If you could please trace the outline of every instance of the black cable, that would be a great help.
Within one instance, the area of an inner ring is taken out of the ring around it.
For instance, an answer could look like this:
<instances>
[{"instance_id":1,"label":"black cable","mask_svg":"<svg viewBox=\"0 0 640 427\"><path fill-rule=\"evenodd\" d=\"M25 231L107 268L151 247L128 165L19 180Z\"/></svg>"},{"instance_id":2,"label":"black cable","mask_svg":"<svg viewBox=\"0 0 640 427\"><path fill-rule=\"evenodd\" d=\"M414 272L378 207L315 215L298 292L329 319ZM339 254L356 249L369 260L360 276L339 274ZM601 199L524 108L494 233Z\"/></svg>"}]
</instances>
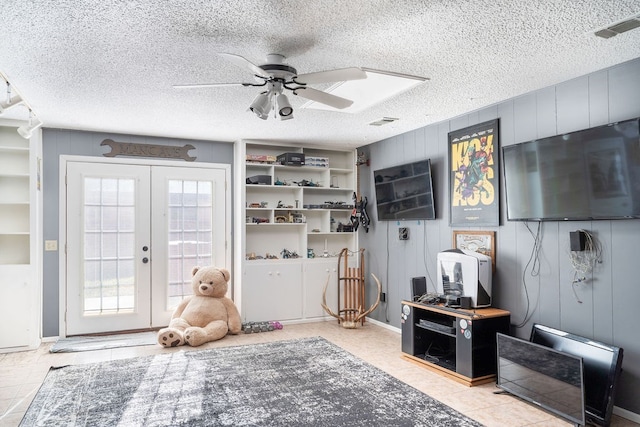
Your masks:
<instances>
[{"instance_id":1,"label":"black cable","mask_svg":"<svg viewBox=\"0 0 640 427\"><path fill-rule=\"evenodd\" d=\"M525 225L530 234L534 237L534 244L528 261L523 270L522 277L522 282L525 293L526 301L526 307L524 319L517 325L514 326L517 328L522 328L527 324L533 315L533 311L531 311L529 294L526 281L526 272L531 264L531 270L530 275L534 277L538 276L540 272L540 258L539 254L541 249L542 237L542 223L540 220L537 224L537 228L535 234L534 233L529 226L528 222L525 222Z\"/></svg>"},{"instance_id":2,"label":"black cable","mask_svg":"<svg viewBox=\"0 0 640 427\"><path fill-rule=\"evenodd\" d=\"M388 285L389 281L389 261L390 257L389 248L389 221L387 221L386 224L387 228L386 233L386 249L387 253L386 260L386 282ZM389 322L389 314L388 309L389 305L388 303L389 295L387 295L385 306L385 319L388 324ZM388 292L388 288L387 286L387 290Z\"/></svg>"},{"instance_id":3,"label":"black cable","mask_svg":"<svg viewBox=\"0 0 640 427\"><path fill-rule=\"evenodd\" d=\"M427 260L428 256L427 242L426 221L422 221L423 227L423 262L425 267L426 275L433 288L435 293L437 293L437 287L430 274ZM437 278L437 271L436 276Z\"/></svg>"}]
</instances>

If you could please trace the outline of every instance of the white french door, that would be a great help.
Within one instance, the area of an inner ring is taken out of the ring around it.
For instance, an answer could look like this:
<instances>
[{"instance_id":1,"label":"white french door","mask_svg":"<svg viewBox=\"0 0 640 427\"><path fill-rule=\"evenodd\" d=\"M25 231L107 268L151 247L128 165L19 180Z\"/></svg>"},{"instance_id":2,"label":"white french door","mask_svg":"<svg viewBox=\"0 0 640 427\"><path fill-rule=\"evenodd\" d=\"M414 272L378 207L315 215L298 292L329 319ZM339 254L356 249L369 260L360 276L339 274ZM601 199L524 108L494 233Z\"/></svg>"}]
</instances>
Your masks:
<instances>
[{"instance_id":1,"label":"white french door","mask_svg":"<svg viewBox=\"0 0 640 427\"><path fill-rule=\"evenodd\" d=\"M226 245L228 231L226 181L227 171L223 168L100 163L68 161L67 165L66 222L66 264L65 333L69 335L143 329L167 325L174 307L186 296L191 294L190 275L193 266L210 264L229 267Z\"/></svg>"}]
</instances>

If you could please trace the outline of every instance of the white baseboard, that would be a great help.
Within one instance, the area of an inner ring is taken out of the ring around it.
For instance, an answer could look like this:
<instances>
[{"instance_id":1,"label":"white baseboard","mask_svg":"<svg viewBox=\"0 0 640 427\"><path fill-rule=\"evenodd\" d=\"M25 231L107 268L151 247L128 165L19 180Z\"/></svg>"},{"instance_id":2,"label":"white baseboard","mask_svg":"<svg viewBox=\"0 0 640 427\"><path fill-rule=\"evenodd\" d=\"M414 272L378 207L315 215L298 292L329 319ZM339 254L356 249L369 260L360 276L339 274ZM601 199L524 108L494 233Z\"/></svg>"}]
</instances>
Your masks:
<instances>
[{"instance_id":1,"label":"white baseboard","mask_svg":"<svg viewBox=\"0 0 640 427\"><path fill-rule=\"evenodd\" d=\"M337 322L336 318L329 316L325 316L320 318L300 319L282 321L280 322L284 325L301 324L319 322L323 321L328 322ZM366 321L376 325L400 334L401 333L401 329L384 322L382 322L372 318L366 317Z\"/></svg>"},{"instance_id":2,"label":"white baseboard","mask_svg":"<svg viewBox=\"0 0 640 427\"><path fill-rule=\"evenodd\" d=\"M640 424L640 414L637 414L628 410L614 406L613 413L616 415L626 419L634 422Z\"/></svg>"},{"instance_id":3,"label":"white baseboard","mask_svg":"<svg viewBox=\"0 0 640 427\"><path fill-rule=\"evenodd\" d=\"M393 326L387 323L374 319L367 317L366 320L371 323L384 328L390 330L399 334L401 333L401 329Z\"/></svg>"},{"instance_id":4,"label":"white baseboard","mask_svg":"<svg viewBox=\"0 0 640 427\"><path fill-rule=\"evenodd\" d=\"M59 336L53 336L51 337L43 337L41 340L42 343L57 342L59 338Z\"/></svg>"},{"instance_id":5,"label":"white baseboard","mask_svg":"<svg viewBox=\"0 0 640 427\"><path fill-rule=\"evenodd\" d=\"M40 344L40 340L39 340L29 345L23 346L14 347L0 348L0 353L11 353L28 351L37 349L38 348Z\"/></svg>"}]
</instances>

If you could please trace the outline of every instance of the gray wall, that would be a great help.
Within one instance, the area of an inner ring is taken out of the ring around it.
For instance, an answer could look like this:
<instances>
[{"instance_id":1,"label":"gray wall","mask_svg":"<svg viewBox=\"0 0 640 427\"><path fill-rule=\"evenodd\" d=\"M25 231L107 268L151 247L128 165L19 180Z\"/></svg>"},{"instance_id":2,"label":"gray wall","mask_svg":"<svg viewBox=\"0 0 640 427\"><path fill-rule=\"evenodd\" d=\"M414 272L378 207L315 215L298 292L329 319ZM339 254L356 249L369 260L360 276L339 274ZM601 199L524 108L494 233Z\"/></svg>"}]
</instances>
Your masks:
<instances>
[{"instance_id":1,"label":"gray wall","mask_svg":"<svg viewBox=\"0 0 640 427\"><path fill-rule=\"evenodd\" d=\"M388 300L372 314L375 319L400 327L400 300L410 299L410 277L427 276L430 291L435 277L435 259L437 252L452 247L452 229L449 225L447 162L447 132L495 118L500 118L500 144L504 146L529 140L573 131L640 116L640 58L629 62L554 86L523 95L451 120L432 125L364 147L369 152L370 166L361 168L362 193L368 197L373 224L369 234L360 232L360 243L368 255L367 269L384 279ZM515 335L528 339L532 323L537 322L624 348L623 373L615 405L640 415L640 335L636 321L640 298L640 281L638 277L640 220L618 220L613 221L561 222L543 222L539 272L537 276L531 276L529 267L524 275L533 314L524 327L512 329ZM437 216L435 221L376 222L375 193L372 181L372 170L430 157L433 163ZM523 321L526 308L526 295L523 283L523 273L532 252L534 240L524 222L506 222L504 187L501 175L501 227L479 229L497 231L497 269L493 279L494 306L510 311L513 326ZM569 232L578 229L590 230L603 245L603 262L598 265L587 284L579 286L580 304L572 292L573 271L569 259ZM398 241L398 226L409 227L410 241ZM539 223L528 223L534 231Z\"/></svg>"},{"instance_id":2,"label":"gray wall","mask_svg":"<svg viewBox=\"0 0 640 427\"><path fill-rule=\"evenodd\" d=\"M73 155L97 157L101 157L112 150L107 146L99 146L102 141L107 138L120 142L129 142L150 144L182 146L186 144L192 144L196 150L190 150L188 155L197 157L196 162L201 162L227 164L233 164L233 144L229 143L148 137L63 130L43 129L42 177L43 205L43 240L62 240L59 235L59 159L61 155ZM43 337L59 336L59 251L53 252L43 252ZM230 177L233 181L233 169Z\"/></svg>"}]
</instances>

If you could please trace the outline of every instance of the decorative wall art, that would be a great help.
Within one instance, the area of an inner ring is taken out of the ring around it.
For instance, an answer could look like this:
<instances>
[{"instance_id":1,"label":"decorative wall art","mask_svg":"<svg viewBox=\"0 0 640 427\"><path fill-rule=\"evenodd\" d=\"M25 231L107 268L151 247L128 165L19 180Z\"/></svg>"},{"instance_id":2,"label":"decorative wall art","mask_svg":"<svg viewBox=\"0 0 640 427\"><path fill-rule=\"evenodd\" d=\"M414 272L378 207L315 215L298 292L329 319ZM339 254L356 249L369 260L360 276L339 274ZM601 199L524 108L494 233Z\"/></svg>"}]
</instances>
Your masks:
<instances>
[{"instance_id":1,"label":"decorative wall art","mask_svg":"<svg viewBox=\"0 0 640 427\"><path fill-rule=\"evenodd\" d=\"M154 157L159 158L182 159L186 161L194 161L197 157L190 156L188 151L195 149L194 145L188 144L181 147L179 146L120 142L114 141L110 139L104 139L100 145L110 147L112 151L102 154L106 157L124 156L135 157Z\"/></svg>"},{"instance_id":2,"label":"decorative wall art","mask_svg":"<svg viewBox=\"0 0 640 427\"><path fill-rule=\"evenodd\" d=\"M449 166L450 226L499 226L499 119L495 119L449 133Z\"/></svg>"},{"instance_id":3,"label":"decorative wall art","mask_svg":"<svg viewBox=\"0 0 640 427\"><path fill-rule=\"evenodd\" d=\"M457 249L462 249L477 252L491 257L492 269L495 273L496 265L496 231L466 231L453 231L453 247Z\"/></svg>"}]
</instances>

